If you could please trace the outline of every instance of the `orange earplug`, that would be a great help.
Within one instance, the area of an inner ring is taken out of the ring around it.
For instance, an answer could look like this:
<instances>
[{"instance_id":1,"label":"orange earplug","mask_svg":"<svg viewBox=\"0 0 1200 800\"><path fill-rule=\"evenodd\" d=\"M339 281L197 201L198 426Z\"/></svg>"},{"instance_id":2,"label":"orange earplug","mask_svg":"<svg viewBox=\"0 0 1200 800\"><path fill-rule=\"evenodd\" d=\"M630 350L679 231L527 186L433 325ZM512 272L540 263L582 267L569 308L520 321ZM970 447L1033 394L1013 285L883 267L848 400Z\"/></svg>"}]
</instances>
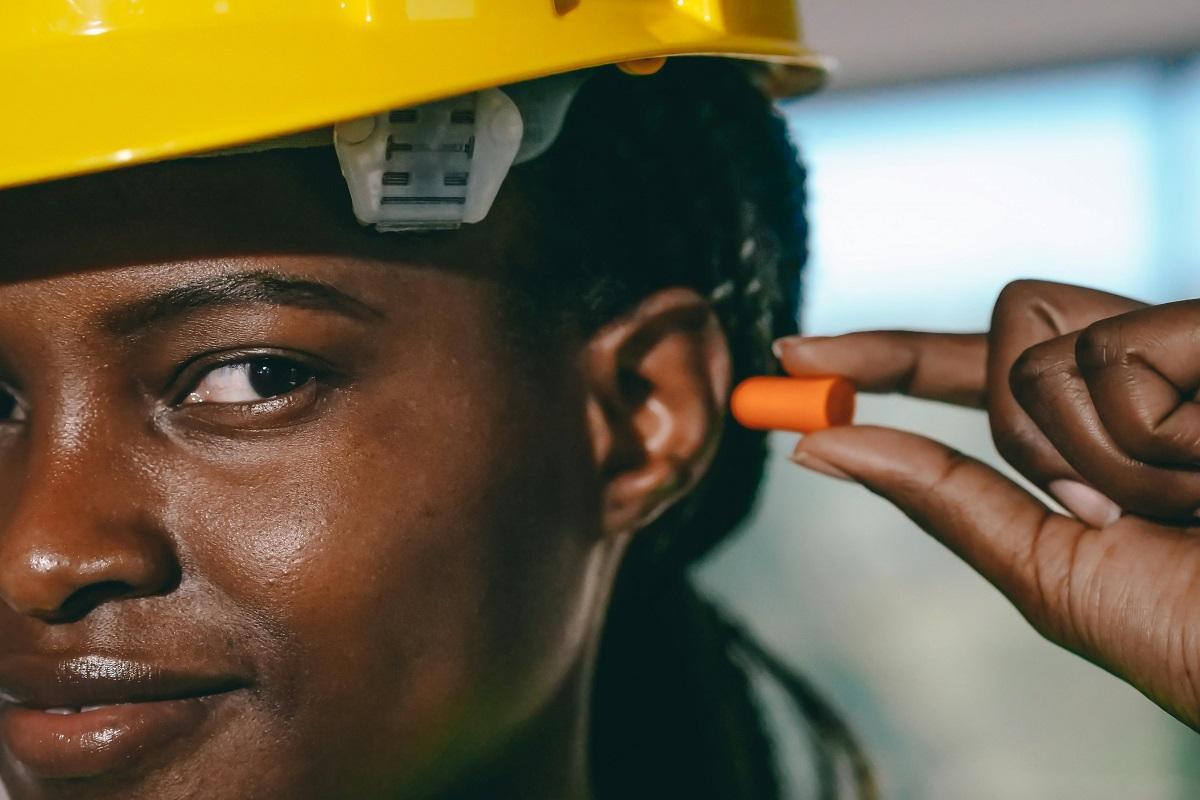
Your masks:
<instances>
[{"instance_id":1,"label":"orange earplug","mask_svg":"<svg viewBox=\"0 0 1200 800\"><path fill-rule=\"evenodd\" d=\"M742 382L734 391L730 401L732 414L739 423L748 428L762 430L777 430L808 433L852 422L855 410L856 390L851 382L841 377L810 378L756 377Z\"/></svg>"}]
</instances>

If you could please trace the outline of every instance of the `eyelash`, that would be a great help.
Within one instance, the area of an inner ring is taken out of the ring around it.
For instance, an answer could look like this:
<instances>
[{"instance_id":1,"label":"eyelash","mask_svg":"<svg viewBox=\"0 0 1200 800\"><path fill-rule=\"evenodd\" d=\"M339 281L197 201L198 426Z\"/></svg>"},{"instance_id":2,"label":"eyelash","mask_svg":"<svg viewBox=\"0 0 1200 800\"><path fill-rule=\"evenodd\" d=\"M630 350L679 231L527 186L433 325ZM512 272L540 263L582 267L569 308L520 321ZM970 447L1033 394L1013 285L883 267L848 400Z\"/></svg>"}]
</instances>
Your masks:
<instances>
[{"instance_id":1,"label":"eyelash","mask_svg":"<svg viewBox=\"0 0 1200 800\"><path fill-rule=\"evenodd\" d=\"M172 383L177 387L170 407L196 422L222 429L254 430L287 427L307 419L319 402L327 397L327 389L337 384L339 373L322 359L292 352L254 351L226 352L198 357L181 369ZM271 379L278 379L274 387L280 391L271 392ZM228 401L220 398L224 395L236 395ZM269 368L255 375L254 369Z\"/></svg>"},{"instance_id":2,"label":"eyelash","mask_svg":"<svg viewBox=\"0 0 1200 800\"><path fill-rule=\"evenodd\" d=\"M199 375L181 401L180 405L212 404L217 405L253 405L285 396L299 390L317 378L317 372L296 360L276 355L260 355L213 365ZM221 400L212 398L222 392L252 394L256 397ZM205 384L210 382L216 385L205 388Z\"/></svg>"},{"instance_id":3,"label":"eyelash","mask_svg":"<svg viewBox=\"0 0 1200 800\"><path fill-rule=\"evenodd\" d=\"M0 425L25 421L27 415L26 410L17 393L5 384L0 383Z\"/></svg>"}]
</instances>

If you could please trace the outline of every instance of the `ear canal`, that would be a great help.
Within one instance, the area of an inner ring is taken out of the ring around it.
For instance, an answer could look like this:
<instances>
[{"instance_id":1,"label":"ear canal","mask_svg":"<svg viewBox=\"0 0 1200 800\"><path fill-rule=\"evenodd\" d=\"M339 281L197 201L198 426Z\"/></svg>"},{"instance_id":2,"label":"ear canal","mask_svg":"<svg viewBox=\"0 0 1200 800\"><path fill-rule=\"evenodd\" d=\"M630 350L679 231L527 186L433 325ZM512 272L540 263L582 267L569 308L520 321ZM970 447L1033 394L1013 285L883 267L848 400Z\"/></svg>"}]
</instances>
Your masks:
<instances>
[{"instance_id":1,"label":"ear canal","mask_svg":"<svg viewBox=\"0 0 1200 800\"><path fill-rule=\"evenodd\" d=\"M605 483L606 530L628 532L645 527L688 492L707 469L715 448L724 414L722 399L728 395L731 370L728 343L707 302L691 289L673 288L656 293L593 336L587 363L595 395L594 406L603 410L594 438L596 455L606 457L602 466Z\"/></svg>"}]
</instances>

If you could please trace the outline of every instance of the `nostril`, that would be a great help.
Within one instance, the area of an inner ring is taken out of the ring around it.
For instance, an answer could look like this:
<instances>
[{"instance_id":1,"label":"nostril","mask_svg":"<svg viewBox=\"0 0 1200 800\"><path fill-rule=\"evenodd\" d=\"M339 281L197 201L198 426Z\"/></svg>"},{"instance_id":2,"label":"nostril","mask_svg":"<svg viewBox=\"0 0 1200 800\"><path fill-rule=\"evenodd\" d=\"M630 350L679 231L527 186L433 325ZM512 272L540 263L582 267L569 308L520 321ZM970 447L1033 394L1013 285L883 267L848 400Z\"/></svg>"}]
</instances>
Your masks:
<instances>
[{"instance_id":1,"label":"nostril","mask_svg":"<svg viewBox=\"0 0 1200 800\"><path fill-rule=\"evenodd\" d=\"M0 600L15 612L53 624L77 621L106 603L165 594L177 588L181 580L181 565L175 554L171 537L157 525L133 520L113 520L111 513L98 513L92 508L64 509L58 499L47 499L34 495L0 531Z\"/></svg>"},{"instance_id":2,"label":"nostril","mask_svg":"<svg viewBox=\"0 0 1200 800\"><path fill-rule=\"evenodd\" d=\"M138 597L168 593L178 585L181 575L176 568L166 580L157 582L152 586L139 585L120 580L97 581L82 587L71 594L56 608L31 611L30 615L50 624L60 624L78 621L103 604Z\"/></svg>"},{"instance_id":3,"label":"nostril","mask_svg":"<svg viewBox=\"0 0 1200 800\"><path fill-rule=\"evenodd\" d=\"M127 582L114 580L100 582L86 586L76 591L67 598L53 614L55 619L46 621L68 622L80 619L93 609L105 603L130 597L134 594L134 587Z\"/></svg>"},{"instance_id":4,"label":"nostril","mask_svg":"<svg viewBox=\"0 0 1200 800\"><path fill-rule=\"evenodd\" d=\"M40 609L29 612L33 616L47 623L67 623L76 621L84 617L93 609L104 603L129 597L136 593L131 585L122 581L105 581L84 587L76 591L57 607L52 609Z\"/></svg>"}]
</instances>

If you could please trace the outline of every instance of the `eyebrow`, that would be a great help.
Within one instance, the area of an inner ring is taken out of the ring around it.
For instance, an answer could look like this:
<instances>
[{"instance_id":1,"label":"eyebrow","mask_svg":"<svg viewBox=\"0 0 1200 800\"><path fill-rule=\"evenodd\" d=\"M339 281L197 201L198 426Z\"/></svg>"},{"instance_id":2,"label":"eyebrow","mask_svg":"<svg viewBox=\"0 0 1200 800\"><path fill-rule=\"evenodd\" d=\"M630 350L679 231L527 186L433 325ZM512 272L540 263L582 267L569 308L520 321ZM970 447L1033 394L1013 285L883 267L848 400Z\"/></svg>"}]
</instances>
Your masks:
<instances>
[{"instance_id":1,"label":"eyebrow","mask_svg":"<svg viewBox=\"0 0 1200 800\"><path fill-rule=\"evenodd\" d=\"M111 332L122 335L157 325L199 309L246 303L261 303L331 312L359 320L375 320L384 317L382 312L328 284L315 281L285 277L270 272L245 272L208 278L189 284L175 287L149 297L142 298L106 314L103 325Z\"/></svg>"}]
</instances>

